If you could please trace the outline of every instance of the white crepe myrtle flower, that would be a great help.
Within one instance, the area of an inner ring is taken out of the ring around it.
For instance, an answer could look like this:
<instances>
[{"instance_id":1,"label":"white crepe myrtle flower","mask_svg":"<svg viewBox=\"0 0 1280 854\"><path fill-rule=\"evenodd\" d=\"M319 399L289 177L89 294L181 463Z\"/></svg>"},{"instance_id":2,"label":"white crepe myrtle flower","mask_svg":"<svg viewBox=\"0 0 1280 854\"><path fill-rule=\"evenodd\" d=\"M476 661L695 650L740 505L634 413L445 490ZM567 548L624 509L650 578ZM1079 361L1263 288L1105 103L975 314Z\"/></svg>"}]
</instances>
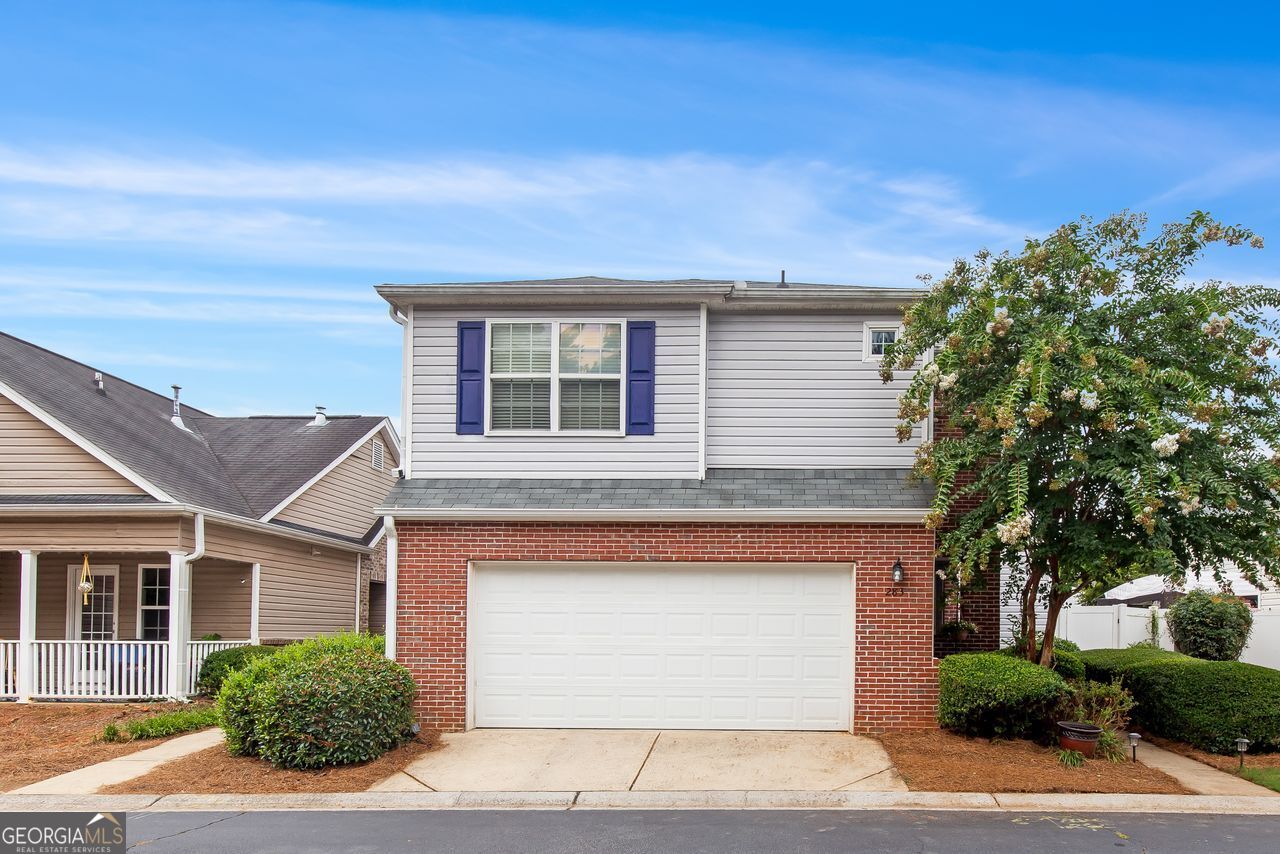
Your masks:
<instances>
[{"instance_id":1,"label":"white crepe myrtle flower","mask_svg":"<svg viewBox=\"0 0 1280 854\"><path fill-rule=\"evenodd\" d=\"M1060 393L1060 399L1067 402L1074 401L1078 395L1077 389L1067 388Z\"/></svg>"},{"instance_id":2,"label":"white crepe myrtle flower","mask_svg":"<svg viewBox=\"0 0 1280 854\"><path fill-rule=\"evenodd\" d=\"M939 378L939 369L936 362L931 362L922 369L921 374L925 381L930 384L936 384Z\"/></svg>"},{"instance_id":3,"label":"white crepe myrtle flower","mask_svg":"<svg viewBox=\"0 0 1280 854\"><path fill-rule=\"evenodd\" d=\"M958 381L958 373L953 372L940 376L939 385L940 390L945 391L949 390L955 386Z\"/></svg>"},{"instance_id":4,"label":"white crepe myrtle flower","mask_svg":"<svg viewBox=\"0 0 1280 854\"><path fill-rule=\"evenodd\" d=\"M999 539L1007 545L1016 545L1030 535L1032 522L1030 513L1024 513L1008 522L997 524L997 531Z\"/></svg>"},{"instance_id":5,"label":"white crepe myrtle flower","mask_svg":"<svg viewBox=\"0 0 1280 854\"><path fill-rule=\"evenodd\" d=\"M1179 435L1170 433L1162 436L1150 444L1159 457L1164 458L1170 457L1178 451L1179 447Z\"/></svg>"},{"instance_id":6,"label":"white crepe myrtle flower","mask_svg":"<svg viewBox=\"0 0 1280 854\"><path fill-rule=\"evenodd\" d=\"M1201 497L1197 495L1179 502L1179 509L1183 515L1189 515L1200 507L1201 501Z\"/></svg>"},{"instance_id":7,"label":"white crepe myrtle flower","mask_svg":"<svg viewBox=\"0 0 1280 854\"><path fill-rule=\"evenodd\" d=\"M1085 390L1079 392L1080 404L1082 408L1089 411L1093 411L1097 409L1099 404L1099 398L1096 392Z\"/></svg>"}]
</instances>

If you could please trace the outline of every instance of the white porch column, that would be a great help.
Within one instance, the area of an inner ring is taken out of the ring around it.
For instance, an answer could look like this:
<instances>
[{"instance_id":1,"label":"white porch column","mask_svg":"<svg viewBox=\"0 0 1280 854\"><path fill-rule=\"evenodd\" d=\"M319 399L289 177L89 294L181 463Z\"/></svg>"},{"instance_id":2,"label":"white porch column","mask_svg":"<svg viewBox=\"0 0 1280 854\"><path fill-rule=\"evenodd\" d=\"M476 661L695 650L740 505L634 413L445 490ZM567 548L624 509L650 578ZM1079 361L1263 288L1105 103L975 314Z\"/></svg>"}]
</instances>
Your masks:
<instances>
[{"instance_id":1,"label":"white porch column","mask_svg":"<svg viewBox=\"0 0 1280 854\"><path fill-rule=\"evenodd\" d=\"M191 565L188 554L183 552L171 552L169 578L170 594L168 694L175 699L184 699L187 695L187 673L189 666L189 648L191 617Z\"/></svg>"},{"instance_id":2,"label":"white porch column","mask_svg":"<svg viewBox=\"0 0 1280 854\"><path fill-rule=\"evenodd\" d=\"M261 579L261 564L253 563L251 571L251 603L250 626L250 642L254 645L260 645L260 601Z\"/></svg>"},{"instance_id":3,"label":"white porch column","mask_svg":"<svg viewBox=\"0 0 1280 854\"><path fill-rule=\"evenodd\" d=\"M29 702L34 691L35 661L36 604L38 553L30 550L22 550L20 568L19 627L19 653L17 665L17 700L21 703Z\"/></svg>"}]
</instances>

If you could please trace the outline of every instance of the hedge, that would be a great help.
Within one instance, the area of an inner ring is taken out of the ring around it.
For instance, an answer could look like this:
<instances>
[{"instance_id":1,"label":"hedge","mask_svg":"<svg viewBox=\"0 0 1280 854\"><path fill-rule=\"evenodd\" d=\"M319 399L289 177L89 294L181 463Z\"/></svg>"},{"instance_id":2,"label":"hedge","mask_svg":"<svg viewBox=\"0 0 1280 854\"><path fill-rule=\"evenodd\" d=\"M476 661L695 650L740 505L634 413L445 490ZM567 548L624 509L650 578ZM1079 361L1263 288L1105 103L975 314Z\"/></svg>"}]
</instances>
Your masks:
<instances>
[{"instance_id":1,"label":"hedge","mask_svg":"<svg viewBox=\"0 0 1280 854\"><path fill-rule=\"evenodd\" d=\"M249 662L257 658L274 654L280 647L254 646L239 646L209 653L201 665L197 680L197 693L208 695L217 695L227 675L232 671L241 669Z\"/></svg>"},{"instance_id":2,"label":"hedge","mask_svg":"<svg viewBox=\"0 0 1280 854\"><path fill-rule=\"evenodd\" d=\"M1252 752L1272 752L1280 750L1280 671L1234 661L1208 661L1150 647L1144 648L1090 650L1080 653L1090 679L1107 682L1117 677L1136 699L1133 721L1156 735L1182 741L1213 753L1233 754L1237 737L1249 738Z\"/></svg>"},{"instance_id":3,"label":"hedge","mask_svg":"<svg viewBox=\"0 0 1280 854\"><path fill-rule=\"evenodd\" d=\"M1176 649L1184 654L1204 659L1219 661L1233 661L1239 659L1249 639L1253 621L1251 610L1243 600L1231 595L1217 594L1202 590L1193 590L1172 605L1166 619Z\"/></svg>"},{"instance_id":4,"label":"hedge","mask_svg":"<svg viewBox=\"0 0 1280 854\"><path fill-rule=\"evenodd\" d=\"M417 688L408 670L383 656L383 638L356 635L317 638L287 647L276 654L256 660L226 678L217 702L228 748L233 754L261 756L279 767L312 768L371 760L410 737L413 725L412 703Z\"/></svg>"},{"instance_id":5,"label":"hedge","mask_svg":"<svg viewBox=\"0 0 1280 854\"><path fill-rule=\"evenodd\" d=\"M939 722L944 728L970 735L983 736L1023 737L1039 734L1051 712L1069 692L1067 682L1056 673L1026 660L999 653L954 654L943 659L939 666L940 695L938 713Z\"/></svg>"}]
</instances>

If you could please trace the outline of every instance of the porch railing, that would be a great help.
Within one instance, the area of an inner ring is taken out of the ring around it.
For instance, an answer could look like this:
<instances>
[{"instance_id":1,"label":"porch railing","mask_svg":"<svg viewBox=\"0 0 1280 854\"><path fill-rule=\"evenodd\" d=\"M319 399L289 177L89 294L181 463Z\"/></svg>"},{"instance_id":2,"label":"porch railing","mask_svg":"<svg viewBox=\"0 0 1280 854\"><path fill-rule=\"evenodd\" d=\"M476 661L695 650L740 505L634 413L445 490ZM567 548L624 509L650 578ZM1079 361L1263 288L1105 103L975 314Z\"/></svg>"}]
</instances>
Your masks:
<instances>
[{"instance_id":1,"label":"porch railing","mask_svg":"<svg viewBox=\"0 0 1280 854\"><path fill-rule=\"evenodd\" d=\"M17 697L18 689L17 678L19 642L14 640L0 640L0 698L12 699Z\"/></svg>"},{"instance_id":2,"label":"porch railing","mask_svg":"<svg viewBox=\"0 0 1280 854\"><path fill-rule=\"evenodd\" d=\"M33 697L45 699L149 699L165 697L167 692L168 643L161 641L59 641L42 640L34 642L35 659Z\"/></svg>"},{"instance_id":3,"label":"porch railing","mask_svg":"<svg viewBox=\"0 0 1280 854\"><path fill-rule=\"evenodd\" d=\"M249 645L251 641L245 640L222 640L218 641L193 641L189 643L188 649L189 669L187 683L187 694L196 694L198 676L204 661L210 653L232 648Z\"/></svg>"}]
</instances>

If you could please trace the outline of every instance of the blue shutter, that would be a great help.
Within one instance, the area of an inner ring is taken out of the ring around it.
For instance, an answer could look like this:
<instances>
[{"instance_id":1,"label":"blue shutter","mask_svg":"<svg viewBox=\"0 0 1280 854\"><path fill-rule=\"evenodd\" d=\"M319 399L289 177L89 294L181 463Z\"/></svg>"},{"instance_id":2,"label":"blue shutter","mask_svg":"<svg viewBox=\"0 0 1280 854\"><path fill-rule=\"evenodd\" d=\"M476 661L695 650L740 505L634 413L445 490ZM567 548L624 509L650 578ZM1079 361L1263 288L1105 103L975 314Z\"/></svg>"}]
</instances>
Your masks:
<instances>
[{"instance_id":1,"label":"blue shutter","mask_svg":"<svg viewBox=\"0 0 1280 854\"><path fill-rule=\"evenodd\" d=\"M485 346L485 321L459 321L457 327L456 434L484 434Z\"/></svg>"},{"instance_id":2,"label":"blue shutter","mask_svg":"<svg viewBox=\"0 0 1280 854\"><path fill-rule=\"evenodd\" d=\"M654 401L655 397L655 355L656 325L654 321L630 321L627 325L627 346L626 435L655 435Z\"/></svg>"}]
</instances>

